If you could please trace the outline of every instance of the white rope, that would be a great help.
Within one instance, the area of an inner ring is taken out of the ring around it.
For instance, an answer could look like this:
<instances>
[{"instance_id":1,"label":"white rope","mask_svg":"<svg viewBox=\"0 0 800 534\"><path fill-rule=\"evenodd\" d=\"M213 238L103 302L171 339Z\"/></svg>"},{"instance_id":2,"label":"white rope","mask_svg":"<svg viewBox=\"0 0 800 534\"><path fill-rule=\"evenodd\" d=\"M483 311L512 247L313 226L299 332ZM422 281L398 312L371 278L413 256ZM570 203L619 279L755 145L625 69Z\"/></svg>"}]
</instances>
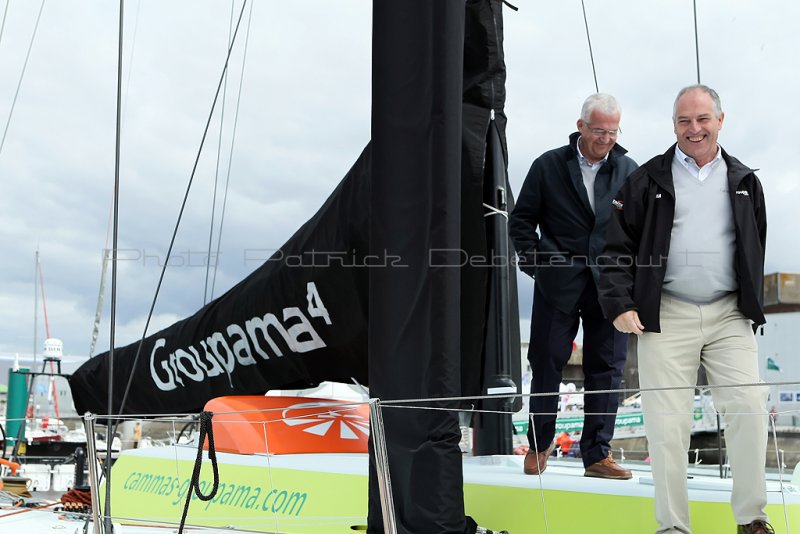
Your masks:
<instances>
[{"instance_id":1,"label":"white rope","mask_svg":"<svg viewBox=\"0 0 800 534\"><path fill-rule=\"evenodd\" d=\"M783 463L778 446L777 430L776 429L775 418L770 416L770 420L773 438L775 446L776 458L778 469L780 490L783 507L785 525L787 534L790 534L790 531L788 515L788 509L785 496L785 489L783 479Z\"/></svg>"},{"instance_id":2,"label":"white rope","mask_svg":"<svg viewBox=\"0 0 800 534\"><path fill-rule=\"evenodd\" d=\"M535 431L531 431L534 437L534 450L536 454L537 466L538 472L537 476L539 485L541 502L542 502L543 518L546 533L549 533L549 524L547 518L547 510L542 479L542 473L541 466L539 463L538 452L539 454L538 444ZM534 414L529 414L529 420L530 428L534 428L534 421L533 423ZM523 464L524 466L524 459Z\"/></svg>"},{"instance_id":3,"label":"white rope","mask_svg":"<svg viewBox=\"0 0 800 534\"><path fill-rule=\"evenodd\" d=\"M487 217L498 215L508 219L509 215L507 211L496 208L486 203L481 204L489 211L483 215Z\"/></svg>"},{"instance_id":4,"label":"white rope","mask_svg":"<svg viewBox=\"0 0 800 534\"><path fill-rule=\"evenodd\" d=\"M274 481L272 476L271 457L269 450L268 436L266 428L266 422L262 423L262 427L265 445L268 474L270 489L273 490L275 489ZM274 526L276 532L280 531L278 522L277 513L273 512Z\"/></svg>"}]
</instances>

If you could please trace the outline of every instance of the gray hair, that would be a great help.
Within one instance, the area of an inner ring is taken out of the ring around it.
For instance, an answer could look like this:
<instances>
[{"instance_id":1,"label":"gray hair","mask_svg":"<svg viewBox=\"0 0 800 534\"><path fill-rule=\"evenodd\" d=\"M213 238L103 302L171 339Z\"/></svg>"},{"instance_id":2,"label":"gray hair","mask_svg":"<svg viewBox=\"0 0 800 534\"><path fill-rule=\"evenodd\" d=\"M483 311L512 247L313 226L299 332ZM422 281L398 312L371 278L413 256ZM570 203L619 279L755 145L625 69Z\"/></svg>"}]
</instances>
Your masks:
<instances>
[{"instance_id":1,"label":"gray hair","mask_svg":"<svg viewBox=\"0 0 800 534\"><path fill-rule=\"evenodd\" d=\"M595 93L586 98L583 104L580 117L583 121L588 123L592 112L597 111L605 115L621 115L621 109L618 103L614 97L605 93Z\"/></svg>"},{"instance_id":2,"label":"gray hair","mask_svg":"<svg viewBox=\"0 0 800 534\"><path fill-rule=\"evenodd\" d=\"M677 110L678 100L686 93L697 90L708 94L712 100L712 108L716 118L720 118L722 114L722 109L720 97L714 89L702 84L695 84L683 88L679 91L675 99L673 107L673 122L677 117Z\"/></svg>"}]
</instances>

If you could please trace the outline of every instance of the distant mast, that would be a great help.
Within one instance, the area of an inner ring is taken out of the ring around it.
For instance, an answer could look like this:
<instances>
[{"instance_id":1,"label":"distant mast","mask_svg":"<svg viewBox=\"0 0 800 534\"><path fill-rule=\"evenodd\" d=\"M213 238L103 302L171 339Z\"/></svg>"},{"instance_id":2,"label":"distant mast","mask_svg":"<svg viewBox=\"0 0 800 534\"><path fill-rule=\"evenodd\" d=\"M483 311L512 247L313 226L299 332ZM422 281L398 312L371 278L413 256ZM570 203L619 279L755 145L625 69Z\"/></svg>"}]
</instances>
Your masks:
<instances>
[{"instance_id":1,"label":"distant mast","mask_svg":"<svg viewBox=\"0 0 800 534\"><path fill-rule=\"evenodd\" d=\"M33 330L34 328L33 337L33 369L36 370L36 359L38 340L37 341L38 319L38 295L39 287L38 289L39 273L39 252L38 245L35 254L34 290L34 321Z\"/></svg>"}]
</instances>

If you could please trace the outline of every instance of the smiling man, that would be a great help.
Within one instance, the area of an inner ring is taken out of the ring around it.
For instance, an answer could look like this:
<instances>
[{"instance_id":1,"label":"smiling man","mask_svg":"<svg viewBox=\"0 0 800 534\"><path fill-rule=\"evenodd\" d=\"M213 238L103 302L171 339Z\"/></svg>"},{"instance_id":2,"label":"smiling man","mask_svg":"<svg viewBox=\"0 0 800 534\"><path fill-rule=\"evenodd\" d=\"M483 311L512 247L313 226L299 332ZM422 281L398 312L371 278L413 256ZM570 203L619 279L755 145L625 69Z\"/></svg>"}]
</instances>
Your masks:
<instances>
[{"instance_id":1,"label":"smiling man","mask_svg":"<svg viewBox=\"0 0 800 534\"><path fill-rule=\"evenodd\" d=\"M767 435L766 387L730 387L760 382L754 326L765 323L762 306L766 219L762 186L754 171L725 152L717 142L724 118L718 93L704 85L693 85L679 91L673 110L673 121L677 142L667 152L648 161L628 178L614 200L615 211L610 224L600 283L600 304L619 332L637 334L639 370L645 426L655 488L655 513L659 526L657 533L691 533L688 502L687 465L693 399L698 367L705 366L716 409L725 416L727 452L733 475L732 507L740 534L768 534L774 532L767 522L765 470Z\"/></svg>"}]
</instances>

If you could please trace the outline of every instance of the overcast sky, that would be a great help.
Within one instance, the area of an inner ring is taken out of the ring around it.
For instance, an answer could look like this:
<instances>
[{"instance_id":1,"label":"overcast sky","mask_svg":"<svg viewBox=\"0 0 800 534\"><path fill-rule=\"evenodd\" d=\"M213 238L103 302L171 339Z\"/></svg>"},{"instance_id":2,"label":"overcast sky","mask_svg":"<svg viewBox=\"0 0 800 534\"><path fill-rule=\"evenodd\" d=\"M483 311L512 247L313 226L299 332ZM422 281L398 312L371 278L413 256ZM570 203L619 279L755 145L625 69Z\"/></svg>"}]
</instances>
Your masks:
<instances>
[{"instance_id":1,"label":"overcast sky","mask_svg":"<svg viewBox=\"0 0 800 534\"><path fill-rule=\"evenodd\" d=\"M46 2L0 158L0 245L0 355L31 355L34 333L34 254L40 250L50 334L64 340L66 355L88 353L113 194L118 6L108 1ZM247 275L314 213L344 175L370 137L371 2L367 0L256 1L253 8L230 177L215 297ZM120 250L116 337L118 346L140 338L224 61L231 14L230 1L126 1L119 244ZM794 109L800 90L797 23L800 5L793 1L697 0L701 80L719 91L726 116L720 140L727 150L759 171L766 192L769 221L767 271L800 272L797 163ZM641 163L674 143L671 121L672 102L679 87L696 82L695 47L691 0L585 0L600 90L616 95L623 108L621 144ZM517 1L520 12L505 11L509 174L517 193L533 157L564 142L574 127L583 98L595 90L580 1ZM220 121L218 108L196 175L150 333L202 307ZM10 0L0 46L0 128L5 128L39 7L39 0ZM227 91L218 178L222 186L226 179L249 10L245 13L232 59ZM98 352L108 349L109 275ZM521 278L520 296L523 318L529 317L531 284ZM40 302L37 336L41 347L46 331Z\"/></svg>"}]
</instances>

